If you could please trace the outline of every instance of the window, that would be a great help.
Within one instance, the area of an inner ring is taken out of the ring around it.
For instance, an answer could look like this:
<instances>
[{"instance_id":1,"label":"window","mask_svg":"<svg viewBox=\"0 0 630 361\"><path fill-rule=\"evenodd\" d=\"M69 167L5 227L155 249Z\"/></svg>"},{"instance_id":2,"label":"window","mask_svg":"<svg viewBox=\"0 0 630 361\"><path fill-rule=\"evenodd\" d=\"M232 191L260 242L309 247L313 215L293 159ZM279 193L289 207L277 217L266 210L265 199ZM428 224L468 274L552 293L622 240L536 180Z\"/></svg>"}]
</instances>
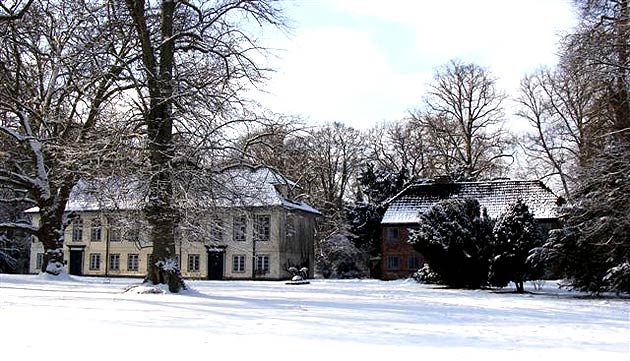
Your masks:
<instances>
[{"instance_id":1,"label":"window","mask_svg":"<svg viewBox=\"0 0 630 361\"><path fill-rule=\"evenodd\" d=\"M288 214L286 218L285 229L285 234L288 239L289 239L295 236L296 232L296 216L292 215L293 214Z\"/></svg>"},{"instance_id":2,"label":"window","mask_svg":"<svg viewBox=\"0 0 630 361\"><path fill-rule=\"evenodd\" d=\"M99 270L100 268L101 258L101 254L99 253L91 253L90 256L89 270Z\"/></svg>"},{"instance_id":3,"label":"window","mask_svg":"<svg viewBox=\"0 0 630 361\"><path fill-rule=\"evenodd\" d=\"M94 218L91 223L90 230L90 238L91 242L97 242L101 241L102 227L101 221L100 218Z\"/></svg>"},{"instance_id":4,"label":"window","mask_svg":"<svg viewBox=\"0 0 630 361\"><path fill-rule=\"evenodd\" d=\"M198 254L189 254L188 257L188 271L191 272L199 272L200 268L200 255Z\"/></svg>"},{"instance_id":5,"label":"window","mask_svg":"<svg viewBox=\"0 0 630 361\"><path fill-rule=\"evenodd\" d=\"M35 265L36 270L41 270L43 263L44 258L44 254L42 253L37 253L36 258L36 267Z\"/></svg>"},{"instance_id":6,"label":"window","mask_svg":"<svg viewBox=\"0 0 630 361\"><path fill-rule=\"evenodd\" d=\"M254 223L254 239L257 241L270 241L270 215L256 215Z\"/></svg>"},{"instance_id":7,"label":"window","mask_svg":"<svg viewBox=\"0 0 630 361\"><path fill-rule=\"evenodd\" d=\"M234 255L233 258L233 272L242 273L240 272L245 272L245 256L243 255Z\"/></svg>"},{"instance_id":8,"label":"window","mask_svg":"<svg viewBox=\"0 0 630 361\"><path fill-rule=\"evenodd\" d=\"M109 269L115 271L121 270L120 269L120 254L110 254L109 257Z\"/></svg>"},{"instance_id":9,"label":"window","mask_svg":"<svg viewBox=\"0 0 630 361\"><path fill-rule=\"evenodd\" d=\"M238 216L233 218L233 240L242 242L246 241L246 235L247 221L246 217L242 216Z\"/></svg>"},{"instance_id":10,"label":"window","mask_svg":"<svg viewBox=\"0 0 630 361\"><path fill-rule=\"evenodd\" d=\"M148 254L147 259L147 271L150 271L152 266L153 260L153 256L152 254Z\"/></svg>"},{"instance_id":11,"label":"window","mask_svg":"<svg viewBox=\"0 0 630 361\"><path fill-rule=\"evenodd\" d=\"M76 218L76 219L72 221L72 241L75 242L80 242L82 241L83 233L83 220L79 217Z\"/></svg>"},{"instance_id":12,"label":"window","mask_svg":"<svg viewBox=\"0 0 630 361\"><path fill-rule=\"evenodd\" d=\"M265 255L258 255L260 256L256 256L256 269L257 273L268 273L269 271L269 256Z\"/></svg>"},{"instance_id":13,"label":"window","mask_svg":"<svg viewBox=\"0 0 630 361\"><path fill-rule=\"evenodd\" d=\"M128 254L127 261L127 270L130 271L138 271L139 267L139 255L137 254Z\"/></svg>"},{"instance_id":14,"label":"window","mask_svg":"<svg viewBox=\"0 0 630 361\"><path fill-rule=\"evenodd\" d=\"M399 229L394 227L389 227L387 228L386 229L386 239L388 243L393 244L397 243L399 239Z\"/></svg>"},{"instance_id":15,"label":"window","mask_svg":"<svg viewBox=\"0 0 630 361\"><path fill-rule=\"evenodd\" d=\"M108 240L111 242L120 242L121 240L121 234L120 229L118 225L118 221L116 219L112 218L108 218Z\"/></svg>"},{"instance_id":16,"label":"window","mask_svg":"<svg viewBox=\"0 0 630 361\"><path fill-rule=\"evenodd\" d=\"M387 270L393 271L396 270L400 270L401 258L400 256L387 256L386 260L386 264Z\"/></svg>"},{"instance_id":17,"label":"window","mask_svg":"<svg viewBox=\"0 0 630 361\"><path fill-rule=\"evenodd\" d=\"M414 271L419 269L419 257L417 256L408 256L407 259L407 269L410 270L414 270Z\"/></svg>"},{"instance_id":18,"label":"window","mask_svg":"<svg viewBox=\"0 0 630 361\"><path fill-rule=\"evenodd\" d=\"M223 229L224 227L222 219L216 218L211 221L210 230L210 237L211 241L217 242L221 242L223 239Z\"/></svg>"}]
</instances>

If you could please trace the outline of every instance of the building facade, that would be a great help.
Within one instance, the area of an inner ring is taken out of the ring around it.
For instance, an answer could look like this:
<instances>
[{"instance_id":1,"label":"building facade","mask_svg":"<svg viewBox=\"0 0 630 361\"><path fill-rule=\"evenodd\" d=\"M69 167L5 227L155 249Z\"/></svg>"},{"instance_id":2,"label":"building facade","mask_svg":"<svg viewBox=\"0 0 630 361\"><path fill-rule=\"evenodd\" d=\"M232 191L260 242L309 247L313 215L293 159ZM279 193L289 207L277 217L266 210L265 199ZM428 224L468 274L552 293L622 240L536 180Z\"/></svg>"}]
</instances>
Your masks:
<instances>
[{"instance_id":1,"label":"building facade","mask_svg":"<svg viewBox=\"0 0 630 361\"><path fill-rule=\"evenodd\" d=\"M270 169L244 167L230 172L228 180L222 184L229 187L234 199L223 200L208 208L208 212L174 230L177 256L183 278L220 280L225 279L288 279L291 275L286 271L290 267L308 267L312 275L314 267L314 237L315 219L320 213L305 203L293 201L288 197L287 190L295 185ZM66 208L71 220L65 230L64 239L65 261L68 273L76 275L116 277L114 276L141 277L146 275L151 261L152 247L150 242L146 241L146 225L139 218L142 214L132 209L105 209L96 202L87 201L78 194L72 196ZM44 252L42 244L35 240L31 248L30 273L40 272ZM32 216L35 225L39 222L38 209L27 210Z\"/></svg>"},{"instance_id":2,"label":"building facade","mask_svg":"<svg viewBox=\"0 0 630 361\"><path fill-rule=\"evenodd\" d=\"M389 201L387 209L381 222L382 229L380 266L381 278L387 280L409 277L423 265L424 261L421 254L415 251L408 241L410 231L419 224L421 214L438 202L446 199L463 198L477 199L481 207L486 209L489 216L496 219L511 205L519 199L523 200L530 210L541 229L546 230L556 227L558 223L558 207L562 204L562 199L558 197L539 181L509 180L499 181L413 184L405 189Z\"/></svg>"}]
</instances>

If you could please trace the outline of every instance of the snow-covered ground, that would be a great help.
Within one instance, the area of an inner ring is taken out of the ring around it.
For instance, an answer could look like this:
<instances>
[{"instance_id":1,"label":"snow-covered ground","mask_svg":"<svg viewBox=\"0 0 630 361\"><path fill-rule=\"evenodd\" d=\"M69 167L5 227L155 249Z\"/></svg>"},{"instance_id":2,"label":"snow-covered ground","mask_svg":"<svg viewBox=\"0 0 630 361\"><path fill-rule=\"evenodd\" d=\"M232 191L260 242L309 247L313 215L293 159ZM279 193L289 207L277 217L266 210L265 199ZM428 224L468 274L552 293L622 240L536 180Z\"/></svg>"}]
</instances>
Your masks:
<instances>
[{"instance_id":1,"label":"snow-covered ground","mask_svg":"<svg viewBox=\"0 0 630 361\"><path fill-rule=\"evenodd\" d=\"M499 294L487 291L452 290L438 289L408 281L385 282L372 280L333 281L315 280L309 285L287 285L282 282L233 282L193 281L188 283L195 291L183 295L130 293L124 291L139 280L76 277L70 280L51 282L40 276L0 275L0 354L4 360L18 359L159 360L384 360L389 359L430 360L556 360L577 359L606 360L630 360L630 300L615 298L598 299L556 290L555 284L547 283L541 294Z\"/></svg>"}]
</instances>

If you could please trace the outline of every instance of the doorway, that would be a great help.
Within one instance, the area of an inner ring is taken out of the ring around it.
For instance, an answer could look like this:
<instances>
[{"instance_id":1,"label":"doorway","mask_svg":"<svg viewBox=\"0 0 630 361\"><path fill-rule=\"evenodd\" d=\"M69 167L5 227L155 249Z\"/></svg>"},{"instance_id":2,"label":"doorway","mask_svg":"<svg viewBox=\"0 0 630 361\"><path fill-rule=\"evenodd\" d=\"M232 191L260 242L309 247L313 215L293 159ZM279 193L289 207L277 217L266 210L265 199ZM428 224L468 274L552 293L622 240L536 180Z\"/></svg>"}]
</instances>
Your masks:
<instances>
[{"instance_id":1,"label":"doorway","mask_svg":"<svg viewBox=\"0 0 630 361\"><path fill-rule=\"evenodd\" d=\"M224 257L225 253L224 250L208 249L208 280L223 280L224 262Z\"/></svg>"},{"instance_id":2,"label":"doorway","mask_svg":"<svg viewBox=\"0 0 630 361\"><path fill-rule=\"evenodd\" d=\"M74 275L78 275L78 276L82 275L83 257L84 252L81 248L81 250L70 250L69 265L69 274Z\"/></svg>"}]
</instances>

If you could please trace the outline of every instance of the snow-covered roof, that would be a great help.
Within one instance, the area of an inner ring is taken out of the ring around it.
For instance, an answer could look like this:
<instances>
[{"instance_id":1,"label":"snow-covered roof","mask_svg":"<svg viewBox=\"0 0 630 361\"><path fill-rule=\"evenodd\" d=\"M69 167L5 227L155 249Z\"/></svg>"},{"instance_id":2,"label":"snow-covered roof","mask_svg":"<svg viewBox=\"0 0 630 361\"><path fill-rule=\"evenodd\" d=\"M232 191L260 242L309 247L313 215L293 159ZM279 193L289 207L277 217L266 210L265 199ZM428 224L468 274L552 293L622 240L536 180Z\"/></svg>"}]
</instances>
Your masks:
<instances>
[{"instance_id":1,"label":"snow-covered roof","mask_svg":"<svg viewBox=\"0 0 630 361\"><path fill-rule=\"evenodd\" d=\"M381 222L383 224L410 224L419 222L421 213L427 210L436 203L442 200L460 198L472 198L478 200L481 206L486 209L490 217L495 218L502 214L508 207L519 199L523 200L536 219L552 219L558 217L559 198L539 181L512 180L494 181L415 184L408 187L389 201L389 205Z\"/></svg>"},{"instance_id":2,"label":"snow-covered roof","mask_svg":"<svg viewBox=\"0 0 630 361\"><path fill-rule=\"evenodd\" d=\"M80 212L107 210L127 210L140 209L141 205L143 191L142 186L139 182L119 178L117 179L111 179L106 182L91 183L83 180L79 180L72 190L65 208L66 212ZM39 213L39 207L34 207L26 210L25 213Z\"/></svg>"},{"instance_id":3,"label":"snow-covered roof","mask_svg":"<svg viewBox=\"0 0 630 361\"><path fill-rule=\"evenodd\" d=\"M244 166L230 169L220 174L216 191L217 195L217 205L223 207L260 207L277 206L295 210L299 210L315 214L321 214L319 211L304 202L290 199L288 195L288 190L296 187L296 183L289 180L277 172L267 167L259 167L255 168Z\"/></svg>"},{"instance_id":4,"label":"snow-covered roof","mask_svg":"<svg viewBox=\"0 0 630 361\"><path fill-rule=\"evenodd\" d=\"M319 211L304 202L290 199L285 191L296 186L296 184L270 168L241 166L232 168L217 175L212 181L211 189L200 190L205 194L197 201L206 202L208 207L281 207L319 215ZM106 186L100 185L98 189L81 180L73 189L66 207L67 212L79 211L120 210L139 209L142 205L145 192L139 182L125 182L119 180L110 182ZM29 213L39 213L39 208L35 207L25 211ZM207 187L206 185L197 188Z\"/></svg>"}]
</instances>

